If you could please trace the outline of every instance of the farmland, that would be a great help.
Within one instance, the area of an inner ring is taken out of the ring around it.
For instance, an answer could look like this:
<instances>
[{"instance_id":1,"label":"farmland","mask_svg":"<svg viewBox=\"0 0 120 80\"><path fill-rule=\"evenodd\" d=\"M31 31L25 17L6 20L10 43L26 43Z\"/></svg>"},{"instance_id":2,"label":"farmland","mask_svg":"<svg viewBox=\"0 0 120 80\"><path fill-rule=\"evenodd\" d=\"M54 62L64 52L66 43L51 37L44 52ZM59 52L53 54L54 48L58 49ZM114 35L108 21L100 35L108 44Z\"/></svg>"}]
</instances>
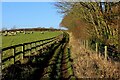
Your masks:
<instances>
[{"instance_id":1,"label":"farmland","mask_svg":"<svg viewBox=\"0 0 120 80\"><path fill-rule=\"evenodd\" d=\"M2 58L2 62L3 80L11 79L10 80L14 79L21 80L34 80L32 79L37 78L36 80L47 78L54 79L72 78L74 78L75 79L70 59L70 49L68 45L69 39L69 35L65 32L61 32L57 31L59 32L44 32L44 34L40 34L40 32L35 32L32 34L28 34L22 35L24 34L20 34L21 38L21 40L17 40L19 41L19 43L18 45L16 40L16 42L13 43L16 44L10 47L4 48L3 49ZM13 37L13 39L17 39L16 36L4 36L3 40L4 39L8 37ZM22 37L26 35L26 38L32 39L30 40L24 38ZM29 44L33 46L28 47ZM39 38L35 36L40 36L39 39L38 39ZM28 40L30 42L24 42ZM9 50L12 50L13 48L13 51L9 51ZM7 49L8 51L8 52L5 52ZM33 39L30 38L32 36ZM21 41L22 44L20 44ZM16 48L19 47L19 49ZM22 56L20 55L23 54ZM37 42L37 38L38 40ZM32 45L34 44L34 46ZM43 35L45 36L42 36ZM22 48L23 47L25 48ZM8 54L9 53L9 56Z\"/></svg>"},{"instance_id":2,"label":"farmland","mask_svg":"<svg viewBox=\"0 0 120 80\"><path fill-rule=\"evenodd\" d=\"M2 48L5 48L6 47L15 45L23 43L35 41L49 38L54 37L62 33L58 31L54 32L47 32L47 31L43 33L45 34L41 34L40 31L35 31L37 32L33 32L33 34L26 34L20 33L15 36L2 36Z\"/></svg>"},{"instance_id":3,"label":"farmland","mask_svg":"<svg viewBox=\"0 0 120 80\"><path fill-rule=\"evenodd\" d=\"M120 80L120 42L119 26L120 13L119 15L120 9L120 2L109 2L109 0L102 2L102 0L90 0L87 2L82 2L84 1L78 2L57 2L53 3L56 9L61 15L60 19L59 28L54 26L58 20L54 20L60 18L56 15L51 13L55 10L50 10L48 4L43 3L39 3L35 4L36 8L34 8L34 5L27 7L29 3L25 3L25 7L25 8L21 7L22 12L19 7L13 5L13 9L7 5L7 8L15 11L14 15L5 19L4 20L3 27L1 31L0 30L0 34L2 41L2 46L0 51L1 61L1 68L2 76L0 75L1 80L47 80L45 79L54 80L78 80L82 78L96 78L107 79ZM28 26L35 26L39 25L36 22L40 23L39 27L35 28L35 27L31 28ZM11 24L6 24L14 20L16 20ZM45 10L48 11L46 15L44 12ZM17 14L18 9L21 13ZM44 7L43 4L46 6L43 12ZM48 27L50 28L44 28L44 26ZM24 14L28 11L27 15ZM24 6L21 2L21 6ZM8 17L7 15L3 15L4 16ZM20 19L17 17L19 15ZM38 4L40 6L36 6ZM7 10L2 10L5 11Z\"/></svg>"}]
</instances>

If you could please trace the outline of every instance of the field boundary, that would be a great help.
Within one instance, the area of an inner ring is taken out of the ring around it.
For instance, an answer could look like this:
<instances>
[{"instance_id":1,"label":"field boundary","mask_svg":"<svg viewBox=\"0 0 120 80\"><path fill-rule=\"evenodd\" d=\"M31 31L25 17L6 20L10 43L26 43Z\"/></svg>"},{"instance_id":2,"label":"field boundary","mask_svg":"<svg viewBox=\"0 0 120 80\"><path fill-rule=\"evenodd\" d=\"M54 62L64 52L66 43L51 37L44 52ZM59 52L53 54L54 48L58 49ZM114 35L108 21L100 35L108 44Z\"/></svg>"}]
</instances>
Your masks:
<instances>
[{"instance_id":1,"label":"field boundary","mask_svg":"<svg viewBox=\"0 0 120 80\"><path fill-rule=\"evenodd\" d=\"M44 49L45 49L51 45L57 42L63 38L63 34L61 34L55 37L50 38L42 40L41 40L30 42L25 43L12 46L7 47L2 49L2 55L1 54L2 58L2 64L3 65L5 64L3 63L9 60L9 62L12 58L13 59L12 64L15 64L16 62L16 58L15 57L19 55L21 56L19 57L23 60L25 57L26 52L25 54L25 52L29 51L30 54L28 55L31 56L31 54L35 53L36 55L36 53L31 51L34 49L35 51L39 51L39 53L42 53ZM8 57L4 58L3 57L3 53L4 55L3 51L4 52L8 50L12 50L12 55ZM21 47L22 48L18 53L16 50L17 47ZM30 45L30 48L25 49L27 45ZM2 69L4 69L4 67L2 66ZM35 44L34 45L34 46L31 45Z\"/></svg>"}]
</instances>

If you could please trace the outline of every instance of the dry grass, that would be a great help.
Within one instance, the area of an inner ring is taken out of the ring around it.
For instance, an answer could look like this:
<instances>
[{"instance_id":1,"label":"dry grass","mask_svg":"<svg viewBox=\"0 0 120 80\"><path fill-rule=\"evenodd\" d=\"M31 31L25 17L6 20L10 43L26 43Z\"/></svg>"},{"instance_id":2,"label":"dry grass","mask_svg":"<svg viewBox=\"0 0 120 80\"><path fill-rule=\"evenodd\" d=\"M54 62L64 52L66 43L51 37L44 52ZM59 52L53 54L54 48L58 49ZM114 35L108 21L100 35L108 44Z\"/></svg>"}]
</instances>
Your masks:
<instances>
[{"instance_id":1,"label":"dry grass","mask_svg":"<svg viewBox=\"0 0 120 80\"><path fill-rule=\"evenodd\" d=\"M104 59L102 56L98 57L95 52L85 49L82 45L79 44L77 40L76 40L72 34L73 33L69 33L70 35L70 44L68 45L72 46L71 51L71 56L73 60L73 67L75 75L78 78L120 78L120 70L119 65L120 67L120 62L107 61L105 60Z\"/></svg>"}]
</instances>

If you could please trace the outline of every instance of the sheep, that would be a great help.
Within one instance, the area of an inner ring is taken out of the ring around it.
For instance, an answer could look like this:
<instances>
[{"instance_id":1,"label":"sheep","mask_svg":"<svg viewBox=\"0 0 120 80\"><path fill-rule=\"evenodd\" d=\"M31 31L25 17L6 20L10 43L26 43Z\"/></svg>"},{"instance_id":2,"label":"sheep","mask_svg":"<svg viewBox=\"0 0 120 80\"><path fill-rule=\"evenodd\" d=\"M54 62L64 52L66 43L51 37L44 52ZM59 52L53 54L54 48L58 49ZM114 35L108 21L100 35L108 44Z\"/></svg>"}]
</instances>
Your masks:
<instances>
[{"instance_id":1,"label":"sheep","mask_svg":"<svg viewBox=\"0 0 120 80\"><path fill-rule=\"evenodd\" d=\"M8 35L10 36L14 36L18 33L14 32L8 32Z\"/></svg>"},{"instance_id":2,"label":"sheep","mask_svg":"<svg viewBox=\"0 0 120 80\"><path fill-rule=\"evenodd\" d=\"M26 34L25 30L23 33L24 34Z\"/></svg>"},{"instance_id":3,"label":"sheep","mask_svg":"<svg viewBox=\"0 0 120 80\"><path fill-rule=\"evenodd\" d=\"M41 32L41 34L44 34L44 32Z\"/></svg>"},{"instance_id":4,"label":"sheep","mask_svg":"<svg viewBox=\"0 0 120 80\"><path fill-rule=\"evenodd\" d=\"M23 33L25 31L20 31L20 33Z\"/></svg>"},{"instance_id":5,"label":"sheep","mask_svg":"<svg viewBox=\"0 0 120 80\"><path fill-rule=\"evenodd\" d=\"M14 32L14 35L18 34L16 33L18 32Z\"/></svg>"},{"instance_id":6,"label":"sheep","mask_svg":"<svg viewBox=\"0 0 120 80\"><path fill-rule=\"evenodd\" d=\"M5 34L9 33L7 32L9 31L5 31Z\"/></svg>"},{"instance_id":7,"label":"sheep","mask_svg":"<svg viewBox=\"0 0 120 80\"><path fill-rule=\"evenodd\" d=\"M7 34L10 36L12 36L12 34L10 33Z\"/></svg>"},{"instance_id":8,"label":"sheep","mask_svg":"<svg viewBox=\"0 0 120 80\"><path fill-rule=\"evenodd\" d=\"M14 32L11 32L11 34L14 34Z\"/></svg>"},{"instance_id":9,"label":"sheep","mask_svg":"<svg viewBox=\"0 0 120 80\"><path fill-rule=\"evenodd\" d=\"M5 33L3 33L3 36L7 36L7 34Z\"/></svg>"},{"instance_id":10,"label":"sheep","mask_svg":"<svg viewBox=\"0 0 120 80\"><path fill-rule=\"evenodd\" d=\"M31 34L33 34L33 31L31 31Z\"/></svg>"},{"instance_id":11,"label":"sheep","mask_svg":"<svg viewBox=\"0 0 120 80\"><path fill-rule=\"evenodd\" d=\"M8 32L8 34L6 35L12 36L12 32Z\"/></svg>"},{"instance_id":12,"label":"sheep","mask_svg":"<svg viewBox=\"0 0 120 80\"><path fill-rule=\"evenodd\" d=\"M16 31L16 33L20 33L20 31Z\"/></svg>"}]
</instances>

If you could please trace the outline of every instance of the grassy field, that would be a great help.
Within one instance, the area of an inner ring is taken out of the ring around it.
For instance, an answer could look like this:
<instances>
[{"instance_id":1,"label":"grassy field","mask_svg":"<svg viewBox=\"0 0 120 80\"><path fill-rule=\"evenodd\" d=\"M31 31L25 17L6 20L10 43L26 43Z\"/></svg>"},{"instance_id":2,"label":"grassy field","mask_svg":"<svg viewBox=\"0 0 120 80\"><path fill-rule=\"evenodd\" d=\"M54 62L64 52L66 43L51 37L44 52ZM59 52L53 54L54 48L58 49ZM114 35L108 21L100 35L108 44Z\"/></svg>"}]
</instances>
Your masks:
<instances>
[{"instance_id":1,"label":"grassy field","mask_svg":"<svg viewBox=\"0 0 120 80\"><path fill-rule=\"evenodd\" d=\"M47 31L43 33L45 34L41 34L41 32L40 31L36 32L38 31L34 32L32 33L34 34L26 34L20 33L14 36L2 36L2 48L5 48L6 47L15 45L23 43L35 41L49 38L56 36L62 33L60 31L52 32L47 32Z\"/></svg>"},{"instance_id":2,"label":"grassy field","mask_svg":"<svg viewBox=\"0 0 120 80\"><path fill-rule=\"evenodd\" d=\"M30 42L41 40L42 40L54 37L59 35L63 32L58 31L52 32L45 31L43 34L39 31L35 31L35 32L32 33L34 34L26 34L20 33L14 36L2 36L2 48L3 48L16 45L19 44ZM13 55L13 49L9 49L5 51L2 53L2 60L4 60L4 59L9 57ZM9 59L11 60L7 60L7 61L3 63L2 67L3 69L8 66L12 64L13 63L13 59ZM16 53L22 51L22 47L20 46L21 47L16 47ZM16 57L15 55L16 61L21 59L21 55L17 55ZM25 51L25 55L29 55L29 52L31 51L27 51L26 53ZM25 49L31 48L30 47L30 46L26 46ZM35 49L32 49L31 52L35 52ZM32 46L34 46L33 44Z\"/></svg>"},{"instance_id":3,"label":"grassy field","mask_svg":"<svg viewBox=\"0 0 120 80\"><path fill-rule=\"evenodd\" d=\"M27 60L27 58L22 59L26 62L25 63L21 63L22 61L18 63L18 62L13 65L10 66L10 64L11 62L12 64L12 60L5 63L4 62L4 67L5 67L9 66L9 67L5 69L3 69L3 78L5 80L9 80L7 79L14 80L12 79L21 80L31 80L35 79L40 80L45 78L54 79L71 78L74 80L76 80L72 78L74 78L73 70L72 72L72 67L70 63L70 52L68 50L68 35L64 34L63 33L63 38L58 41L59 42L54 43L43 52L39 54L39 53L35 55L31 56ZM3 68L3 66L1 67Z\"/></svg>"}]
</instances>

